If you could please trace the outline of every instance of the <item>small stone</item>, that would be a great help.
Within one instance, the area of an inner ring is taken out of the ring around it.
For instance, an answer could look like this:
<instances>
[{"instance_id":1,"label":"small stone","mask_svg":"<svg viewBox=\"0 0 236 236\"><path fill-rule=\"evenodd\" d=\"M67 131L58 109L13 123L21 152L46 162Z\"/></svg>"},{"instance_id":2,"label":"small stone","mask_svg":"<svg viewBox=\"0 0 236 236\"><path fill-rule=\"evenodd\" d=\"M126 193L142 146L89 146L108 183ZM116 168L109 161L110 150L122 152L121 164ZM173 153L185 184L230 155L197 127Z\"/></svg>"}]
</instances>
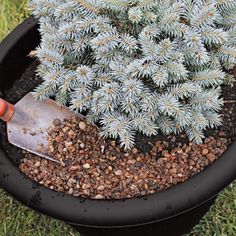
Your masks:
<instances>
[{"instance_id":1,"label":"small stone","mask_svg":"<svg viewBox=\"0 0 236 236\"><path fill-rule=\"evenodd\" d=\"M64 188L62 187L58 187L58 189L56 190L60 191L64 191Z\"/></svg>"},{"instance_id":2,"label":"small stone","mask_svg":"<svg viewBox=\"0 0 236 236\"><path fill-rule=\"evenodd\" d=\"M73 184L77 182L74 178L70 178L67 183L69 184L67 185L69 185Z\"/></svg>"},{"instance_id":3,"label":"small stone","mask_svg":"<svg viewBox=\"0 0 236 236\"><path fill-rule=\"evenodd\" d=\"M138 149L136 148L132 148L132 154L136 155L138 153Z\"/></svg>"},{"instance_id":4,"label":"small stone","mask_svg":"<svg viewBox=\"0 0 236 236\"><path fill-rule=\"evenodd\" d=\"M56 126L60 126L61 124L61 120L56 118L56 119L53 120L53 125Z\"/></svg>"},{"instance_id":5,"label":"small stone","mask_svg":"<svg viewBox=\"0 0 236 236\"><path fill-rule=\"evenodd\" d=\"M180 173L176 176L180 177L184 176Z\"/></svg>"},{"instance_id":6,"label":"small stone","mask_svg":"<svg viewBox=\"0 0 236 236\"><path fill-rule=\"evenodd\" d=\"M134 178L136 181L140 179L139 178L138 176L134 176Z\"/></svg>"},{"instance_id":7,"label":"small stone","mask_svg":"<svg viewBox=\"0 0 236 236\"><path fill-rule=\"evenodd\" d=\"M91 187L91 184L87 183L89 184L85 184L85 182L82 186L82 189L87 189Z\"/></svg>"},{"instance_id":8,"label":"small stone","mask_svg":"<svg viewBox=\"0 0 236 236\"><path fill-rule=\"evenodd\" d=\"M103 145L101 145L100 149L103 154L105 150L105 146Z\"/></svg>"},{"instance_id":9,"label":"small stone","mask_svg":"<svg viewBox=\"0 0 236 236\"><path fill-rule=\"evenodd\" d=\"M109 158L111 161L115 161L116 160L116 156L113 156Z\"/></svg>"},{"instance_id":10,"label":"small stone","mask_svg":"<svg viewBox=\"0 0 236 236\"><path fill-rule=\"evenodd\" d=\"M137 161L141 161L141 157L140 156L136 158Z\"/></svg>"},{"instance_id":11,"label":"small stone","mask_svg":"<svg viewBox=\"0 0 236 236\"><path fill-rule=\"evenodd\" d=\"M86 144L82 143L80 144L80 148L84 149L85 145Z\"/></svg>"},{"instance_id":12,"label":"small stone","mask_svg":"<svg viewBox=\"0 0 236 236\"><path fill-rule=\"evenodd\" d=\"M72 193L73 195L73 188L70 188L68 192L67 193L71 195Z\"/></svg>"},{"instance_id":13,"label":"small stone","mask_svg":"<svg viewBox=\"0 0 236 236\"><path fill-rule=\"evenodd\" d=\"M212 163L216 158L216 156L214 154L210 153L207 155L207 157Z\"/></svg>"},{"instance_id":14,"label":"small stone","mask_svg":"<svg viewBox=\"0 0 236 236\"><path fill-rule=\"evenodd\" d=\"M177 151L178 154L182 154L183 152L184 151L180 148L178 148ZM180 147L182 144L179 144Z\"/></svg>"},{"instance_id":15,"label":"small stone","mask_svg":"<svg viewBox=\"0 0 236 236\"><path fill-rule=\"evenodd\" d=\"M172 137L171 137L170 141L173 143L177 142L176 141L176 137L174 136Z\"/></svg>"},{"instance_id":16,"label":"small stone","mask_svg":"<svg viewBox=\"0 0 236 236\"><path fill-rule=\"evenodd\" d=\"M89 195L90 193L91 192L87 189L84 189L83 192L85 195Z\"/></svg>"},{"instance_id":17,"label":"small stone","mask_svg":"<svg viewBox=\"0 0 236 236\"><path fill-rule=\"evenodd\" d=\"M36 161L35 166L35 167L39 167L41 165L40 161Z\"/></svg>"},{"instance_id":18,"label":"small stone","mask_svg":"<svg viewBox=\"0 0 236 236\"><path fill-rule=\"evenodd\" d=\"M170 156L171 155L167 152L164 152L163 155L165 158L169 158Z\"/></svg>"},{"instance_id":19,"label":"small stone","mask_svg":"<svg viewBox=\"0 0 236 236\"><path fill-rule=\"evenodd\" d=\"M203 155L207 155L209 152L209 150L207 149L203 149L202 153Z\"/></svg>"},{"instance_id":20,"label":"small stone","mask_svg":"<svg viewBox=\"0 0 236 236\"><path fill-rule=\"evenodd\" d=\"M72 166L68 169L71 171L74 171L80 168L77 166Z\"/></svg>"},{"instance_id":21,"label":"small stone","mask_svg":"<svg viewBox=\"0 0 236 236\"><path fill-rule=\"evenodd\" d=\"M102 162L102 163L99 164L99 167L103 170L104 170L108 167L107 166L106 164Z\"/></svg>"},{"instance_id":22,"label":"small stone","mask_svg":"<svg viewBox=\"0 0 236 236\"><path fill-rule=\"evenodd\" d=\"M99 194L95 196L94 199L102 199L106 198L102 195Z\"/></svg>"},{"instance_id":23,"label":"small stone","mask_svg":"<svg viewBox=\"0 0 236 236\"><path fill-rule=\"evenodd\" d=\"M90 169L90 165L91 164L87 163L83 165L83 168L86 169Z\"/></svg>"},{"instance_id":24,"label":"small stone","mask_svg":"<svg viewBox=\"0 0 236 236\"><path fill-rule=\"evenodd\" d=\"M116 142L114 141L115 140L111 141L111 146L115 147L116 146Z\"/></svg>"},{"instance_id":25,"label":"small stone","mask_svg":"<svg viewBox=\"0 0 236 236\"><path fill-rule=\"evenodd\" d=\"M135 184L131 184L130 188L133 190L137 189L137 186Z\"/></svg>"},{"instance_id":26,"label":"small stone","mask_svg":"<svg viewBox=\"0 0 236 236\"><path fill-rule=\"evenodd\" d=\"M74 134L75 134L73 130L70 130L68 134L71 138Z\"/></svg>"},{"instance_id":27,"label":"small stone","mask_svg":"<svg viewBox=\"0 0 236 236\"><path fill-rule=\"evenodd\" d=\"M130 164L135 164L137 162L134 160L128 160L127 163Z\"/></svg>"},{"instance_id":28,"label":"small stone","mask_svg":"<svg viewBox=\"0 0 236 236\"><path fill-rule=\"evenodd\" d=\"M52 154L53 153L55 149L54 148L53 146L49 146L49 150Z\"/></svg>"},{"instance_id":29,"label":"small stone","mask_svg":"<svg viewBox=\"0 0 236 236\"><path fill-rule=\"evenodd\" d=\"M118 176L122 175L123 172L121 170L117 170L113 173Z\"/></svg>"},{"instance_id":30,"label":"small stone","mask_svg":"<svg viewBox=\"0 0 236 236\"><path fill-rule=\"evenodd\" d=\"M177 173L177 169L176 168L172 168L171 170L170 168L170 173L172 174L176 174Z\"/></svg>"},{"instance_id":31,"label":"small stone","mask_svg":"<svg viewBox=\"0 0 236 236\"><path fill-rule=\"evenodd\" d=\"M81 121L80 123L79 121L79 127L81 130L85 130L86 126L86 124L85 123Z\"/></svg>"},{"instance_id":32,"label":"small stone","mask_svg":"<svg viewBox=\"0 0 236 236\"><path fill-rule=\"evenodd\" d=\"M101 185L97 187L97 190L102 191L106 188L105 187L104 185Z\"/></svg>"},{"instance_id":33,"label":"small stone","mask_svg":"<svg viewBox=\"0 0 236 236\"><path fill-rule=\"evenodd\" d=\"M189 146L187 146L185 150L185 153L189 153L191 151L191 147Z\"/></svg>"},{"instance_id":34,"label":"small stone","mask_svg":"<svg viewBox=\"0 0 236 236\"><path fill-rule=\"evenodd\" d=\"M167 163L166 165L166 169L171 169L172 166L171 163Z\"/></svg>"},{"instance_id":35,"label":"small stone","mask_svg":"<svg viewBox=\"0 0 236 236\"><path fill-rule=\"evenodd\" d=\"M70 142L65 141L65 146L68 147L72 146L73 144L70 140Z\"/></svg>"},{"instance_id":36,"label":"small stone","mask_svg":"<svg viewBox=\"0 0 236 236\"><path fill-rule=\"evenodd\" d=\"M222 131L220 132L219 133L220 138L221 137L225 137L227 135Z\"/></svg>"},{"instance_id":37,"label":"small stone","mask_svg":"<svg viewBox=\"0 0 236 236\"><path fill-rule=\"evenodd\" d=\"M165 146L161 145L159 147L158 145L158 150L159 152L163 151L164 147Z\"/></svg>"}]
</instances>

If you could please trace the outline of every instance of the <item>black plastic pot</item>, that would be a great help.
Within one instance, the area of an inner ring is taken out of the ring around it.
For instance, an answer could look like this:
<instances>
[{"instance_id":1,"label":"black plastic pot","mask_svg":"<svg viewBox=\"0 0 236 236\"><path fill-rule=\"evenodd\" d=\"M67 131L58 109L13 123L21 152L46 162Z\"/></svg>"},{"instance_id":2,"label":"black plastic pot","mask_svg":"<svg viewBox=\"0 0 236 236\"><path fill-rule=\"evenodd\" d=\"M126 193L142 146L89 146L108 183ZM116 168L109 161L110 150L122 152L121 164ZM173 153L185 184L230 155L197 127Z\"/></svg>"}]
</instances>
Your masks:
<instances>
[{"instance_id":1,"label":"black plastic pot","mask_svg":"<svg viewBox=\"0 0 236 236\"><path fill-rule=\"evenodd\" d=\"M120 200L92 200L81 198L77 198L51 190L39 185L22 174L18 169L10 160L4 151L4 147L0 147L0 186L18 200L29 207L49 216L65 221L78 229L83 235L92 236L110 236L143 235L148 236L157 234L164 236L181 235L190 231L193 226L199 222L199 221L213 203L217 194L231 182L236 178L236 141L221 157L205 170L186 181L171 188L145 197ZM37 22L33 17L29 17L24 23L19 26L0 44L0 90L4 88L10 88L15 80L19 78L31 61L26 55L38 45L40 38L37 28Z\"/></svg>"}]
</instances>

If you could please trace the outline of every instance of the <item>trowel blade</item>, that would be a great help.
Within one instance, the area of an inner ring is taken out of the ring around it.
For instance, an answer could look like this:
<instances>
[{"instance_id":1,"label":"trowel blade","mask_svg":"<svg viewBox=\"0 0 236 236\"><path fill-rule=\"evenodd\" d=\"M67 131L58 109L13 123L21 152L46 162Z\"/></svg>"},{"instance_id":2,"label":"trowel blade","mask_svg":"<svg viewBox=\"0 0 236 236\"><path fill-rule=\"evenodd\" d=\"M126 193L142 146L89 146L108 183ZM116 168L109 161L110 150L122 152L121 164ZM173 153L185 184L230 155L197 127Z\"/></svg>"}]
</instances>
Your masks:
<instances>
[{"instance_id":1,"label":"trowel blade","mask_svg":"<svg viewBox=\"0 0 236 236\"><path fill-rule=\"evenodd\" d=\"M8 138L9 142L16 146L33 153L50 160L56 162L61 163L53 157L49 155L48 152L47 129L53 124L54 119L58 119L62 120L65 118L69 118L75 114L71 111L65 107L60 107L57 103L50 99L46 99L42 101L35 101L32 95L29 93L18 102L15 106L15 112L13 117L7 124L7 128Z\"/></svg>"}]
</instances>

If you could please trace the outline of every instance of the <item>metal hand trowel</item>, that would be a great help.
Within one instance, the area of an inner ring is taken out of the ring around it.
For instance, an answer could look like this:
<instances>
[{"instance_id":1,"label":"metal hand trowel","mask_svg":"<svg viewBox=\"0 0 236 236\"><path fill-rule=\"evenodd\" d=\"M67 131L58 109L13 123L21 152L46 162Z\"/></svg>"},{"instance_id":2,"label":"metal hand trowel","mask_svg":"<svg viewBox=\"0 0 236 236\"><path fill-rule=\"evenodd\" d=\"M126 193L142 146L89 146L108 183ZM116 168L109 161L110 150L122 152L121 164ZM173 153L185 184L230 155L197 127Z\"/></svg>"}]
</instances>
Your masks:
<instances>
[{"instance_id":1,"label":"metal hand trowel","mask_svg":"<svg viewBox=\"0 0 236 236\"><path fill-rule=\"evenodd\" d=\"M63 121L64 118L69 118L75 114L71 111L65 107L61 107L56 104L52 99L48 99L41 101L35 101L31 94L29 93L18 102L17 104L13 105L0 98L0 117L3 121L7 122L7 130L8 138L9 142L16 146L33 153L50 160L55 162L62 163L48 154L47 130L53 123L54 119L59 119Z\"/></svg>"}]
</instances>

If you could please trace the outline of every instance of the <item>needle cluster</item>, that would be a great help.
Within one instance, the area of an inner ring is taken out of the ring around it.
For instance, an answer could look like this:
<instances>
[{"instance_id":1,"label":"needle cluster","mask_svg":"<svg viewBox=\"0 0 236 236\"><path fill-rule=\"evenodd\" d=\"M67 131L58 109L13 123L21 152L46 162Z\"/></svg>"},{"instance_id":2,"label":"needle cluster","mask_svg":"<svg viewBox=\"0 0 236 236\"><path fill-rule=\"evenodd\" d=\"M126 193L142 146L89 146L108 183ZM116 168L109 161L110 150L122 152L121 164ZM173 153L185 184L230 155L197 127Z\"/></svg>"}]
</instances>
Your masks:
<instances>
[{"instance_id":1,"label":"needle cluster","mask_svg":"<svg viewBox=\"0 0 236 236\"><path fill-rule=\"evenodd\" d=\"M89 120L101 123L101 132L104 137L119 138L121 146L127 149L131 148L135 143L135 135L137 131L149 136L156 135L160 132L166 134L186 132L190 140L199 143L203 141L205 129L219 126L222 122L220 113L223 102L221 95L221 86L224 82L233 80L227 72L236 65L236 0L230 0L62 0L31 0L30 4L35 16L39 18L40 23L41 43L36 51L40 64L36 72L44 81L33 93L36 99L43 99L53 96L60 105L67 105L76 112L86 112Z\"/></svg>"}]
</instances>

